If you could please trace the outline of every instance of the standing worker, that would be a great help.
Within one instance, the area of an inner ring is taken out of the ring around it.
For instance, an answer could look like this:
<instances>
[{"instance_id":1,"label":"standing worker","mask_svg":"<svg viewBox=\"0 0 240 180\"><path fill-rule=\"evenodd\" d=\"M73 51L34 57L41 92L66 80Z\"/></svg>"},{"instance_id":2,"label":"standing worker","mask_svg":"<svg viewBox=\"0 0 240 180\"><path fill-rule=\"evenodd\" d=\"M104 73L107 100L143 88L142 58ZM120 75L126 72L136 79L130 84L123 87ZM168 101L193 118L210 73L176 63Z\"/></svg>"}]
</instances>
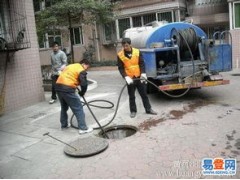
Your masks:
<instances>
[{"instance_id":1,"label":"standing worker","mask_svg":"<svg viewBox=\"0 0 240 180\"><path fill-rule=\"evenodd\" d=\"M55 88L56 82L60 74L67 64L67 57L65 53L59 49L59 45L58 42L54 42L52 45L52 48L53 52L51 53L51 57L52 73L52 77L51 75L52 81L52 91L51 100L48 102L51 104L53 104L56 100L57 99L56 92Z\"/></svg>"},{"instance_id":2,"label":"standing worker","mask_svg":"<svg viewBox=\"0 0 240 180\"><path fill-rule=\"evenodd\" d=\"M62 129L67 128L69 127L68 120L68 116L67 111L70 107L72 111L76 117L78 123L79 133L80 134L88 133L94 130L90 127L86 127L85 116L82 104L78 95L75 93L78 85L79 86L80 84L81 90L79 93L80 96L84 96L84 95L87 90L88 85L87 78L87 74L86 70L89 68L90 64L88 60L84 59L78 63L72 64L67 66L60 75L56 83L56 89L59 99L61 106L61 110L60 119L61 127Z\"/></svg>"},{"instance_id":3,"label":"standing worker","mask_svg":"<svg viewBox=\"0 0 240 180\"><path fill-rule=\"evenodd\" d=\"M135 118L137 110L135 99L135 91L137 87L137 89L142 99L142 100L146 113L149 114L157 115L157 113L156 112L152 110L149 100L147 96L146 87L146 81L138 79L140 78L143 79L148 79L145 72L145 68L144 61L141 54L139 50L131 46L131 39L129 38L123 38L122 41L122 45L123 49L122 50L118 52L118 61L117 59L118 67L119 71L122 76L126 80L129 97L130 115L131 118Z\"/></svg>"}]
</instances>

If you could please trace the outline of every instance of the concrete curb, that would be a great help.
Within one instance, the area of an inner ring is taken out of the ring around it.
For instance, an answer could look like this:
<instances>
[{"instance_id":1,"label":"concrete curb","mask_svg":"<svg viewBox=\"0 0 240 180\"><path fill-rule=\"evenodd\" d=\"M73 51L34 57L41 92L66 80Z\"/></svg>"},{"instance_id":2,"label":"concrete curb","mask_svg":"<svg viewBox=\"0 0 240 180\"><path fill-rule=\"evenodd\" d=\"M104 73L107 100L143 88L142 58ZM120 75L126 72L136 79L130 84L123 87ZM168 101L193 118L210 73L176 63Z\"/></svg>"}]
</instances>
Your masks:
<instances>
[{"instance_id":1,"label":"concrete curb","mask_svg":"<svg viewBox=\"0 0 240 180\"><path fill-rule=\"evenodd\" d=\"M88 91L92 90L96 88L98 86L97 81L90 79L87 80L91 83L88 85Z\"/></svg>"}]
</instances>

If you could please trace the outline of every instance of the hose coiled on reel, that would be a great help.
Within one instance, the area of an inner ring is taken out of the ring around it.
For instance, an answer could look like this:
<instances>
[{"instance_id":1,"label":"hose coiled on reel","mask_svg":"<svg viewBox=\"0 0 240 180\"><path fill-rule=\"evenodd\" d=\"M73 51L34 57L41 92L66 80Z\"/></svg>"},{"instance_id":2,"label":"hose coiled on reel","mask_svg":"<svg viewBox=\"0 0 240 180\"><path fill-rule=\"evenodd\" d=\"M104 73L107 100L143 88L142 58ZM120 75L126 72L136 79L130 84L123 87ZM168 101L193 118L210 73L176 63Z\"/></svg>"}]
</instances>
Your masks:
<instances>
[{"instance_id":1,"label":"hose coiled on reel","mask_svg":"<svg viewBox=\"0 0 240 180\"><path fill-rule=\"evenodd\" d=\"M176 29L173 29L172 33L172 37L174 44L179 46L180 52L184 52L185 51L190 49L187 47L189 46L191 50L192 53L194 54L198 47L199 39L194 29L192 28L186 28L188 29L179 30L178 29L176 33ZM188 46L187 45L188 43Z\"/></svg>"}]
</instances>

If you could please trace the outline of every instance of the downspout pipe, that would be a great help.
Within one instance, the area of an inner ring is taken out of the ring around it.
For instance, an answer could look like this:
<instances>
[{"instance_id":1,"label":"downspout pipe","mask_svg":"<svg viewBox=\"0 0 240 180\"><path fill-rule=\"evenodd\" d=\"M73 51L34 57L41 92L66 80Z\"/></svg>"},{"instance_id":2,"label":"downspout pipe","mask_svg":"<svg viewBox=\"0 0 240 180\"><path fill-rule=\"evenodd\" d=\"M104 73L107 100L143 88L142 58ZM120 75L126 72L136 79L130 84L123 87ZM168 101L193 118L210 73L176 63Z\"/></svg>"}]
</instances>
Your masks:
<instances>
[{"instance_id":1,"label":"downspout pipe","mask_svg":"<svg viewBox=\"0 0 240 180\"><path fill-rule=\"evenodd\" d=\"M95 35L96 45L97 57L97 61L100 61L100 53L99 44L99 40L97 26L96 20L94 23L95 29Z\"/></svg>"}]
</instances>

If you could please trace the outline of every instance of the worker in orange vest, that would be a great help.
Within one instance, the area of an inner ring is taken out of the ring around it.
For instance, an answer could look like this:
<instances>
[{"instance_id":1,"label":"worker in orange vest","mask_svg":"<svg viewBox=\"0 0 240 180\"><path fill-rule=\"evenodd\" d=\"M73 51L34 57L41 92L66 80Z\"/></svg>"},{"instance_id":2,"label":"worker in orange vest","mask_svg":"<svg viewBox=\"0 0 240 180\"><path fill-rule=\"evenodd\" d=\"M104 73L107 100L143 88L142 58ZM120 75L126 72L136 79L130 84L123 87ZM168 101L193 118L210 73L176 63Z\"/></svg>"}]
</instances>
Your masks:
<instances>
[{"instance_id":1,"label":"worker in orange vest","mask_svg":"<svg viewBox=\"0 0 240 180\"><path fill-rule=\"evenodd\" d=\"M147 96L146 88L146 84L147 82L143 80L138 79L140 78L143 79L147 79L146 73L145 72L145 68L144 61L141 54L139 50L131 46L131 39L129 38L123 38L122 41L122 45L123 49L119 51L117 55L118 59L117 62L119 71L122 76L126 80L129 97L130 115L131 118L134 118L136 116L137 110L135 99L135 90L137 89L142 99L142 100L146 113L155 115L157 114L156 112L152 110L149 100Z\"/></svg>"},{"instance_id":2,"label":"worker in orange vest","mask_svg":"<svg viewBox=\"0 0 240 180\"><path fill-rule=\"evenodd\" d=\"M76 117L76 118L78 122L79 134L89 133L89 132L93 131L93 128L89 127L87 127L85 120L85 113L84 113L82 104L79 97L76 93L76 89L80 84L81 90L78 95L82 96L86 93L88 85L87 78L87 74L86 70L89 68L90 64L88 60L84 59L77 63L68 65L62 72L58 78L56 83L56 87L55 88L61 104L61 111L60 118L61 128L64 129L70 127L70 125L68 122L68 116L67 111L70 107Z\"/></svg>"}]
</instances>

